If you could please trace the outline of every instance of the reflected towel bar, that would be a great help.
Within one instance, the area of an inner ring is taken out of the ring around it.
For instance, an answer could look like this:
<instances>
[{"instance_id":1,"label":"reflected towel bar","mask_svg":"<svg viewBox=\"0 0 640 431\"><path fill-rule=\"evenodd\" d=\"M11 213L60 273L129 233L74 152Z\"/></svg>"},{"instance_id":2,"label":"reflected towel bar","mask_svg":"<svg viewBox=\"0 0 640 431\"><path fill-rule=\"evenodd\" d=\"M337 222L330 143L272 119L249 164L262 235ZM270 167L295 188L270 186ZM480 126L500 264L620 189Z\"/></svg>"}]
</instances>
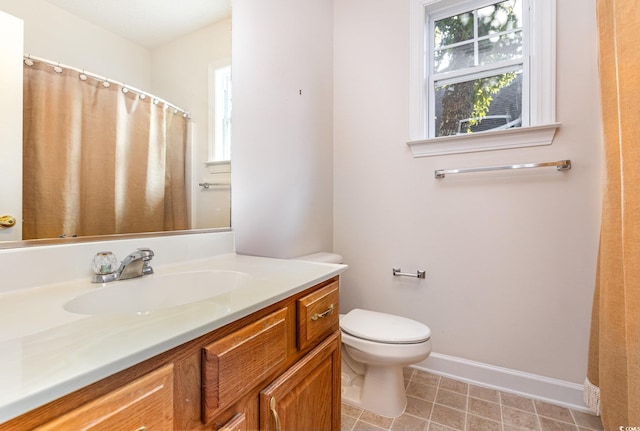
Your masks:
<instances>
[{"instance_id":1,"label":"reflected towel bar","mask_svg":"<svg viewBox=\"0 0 640 431\"><path fill-rule=\"evenodd\" d=\"M444 178L446 174L453 174L477 172L514 169L534 168L543 167L556 167L558 171L571 170L571 160L561 160L554 162L531 163L507 165L470 168L434 170L434 176L436 179L440 179Z\"/></svg>"},{"instance_id":2,"label":"reflected towel bar","mask_svg":"<svg viewBox=\"0 0 640 431\"><path fill-rule=\"evenodd\" d=\"M228 183L217 183L203 182L198 184L201 187L205 189L208 189L213 186L230 186L230 184Z\"/></svg>"}]
</instances>

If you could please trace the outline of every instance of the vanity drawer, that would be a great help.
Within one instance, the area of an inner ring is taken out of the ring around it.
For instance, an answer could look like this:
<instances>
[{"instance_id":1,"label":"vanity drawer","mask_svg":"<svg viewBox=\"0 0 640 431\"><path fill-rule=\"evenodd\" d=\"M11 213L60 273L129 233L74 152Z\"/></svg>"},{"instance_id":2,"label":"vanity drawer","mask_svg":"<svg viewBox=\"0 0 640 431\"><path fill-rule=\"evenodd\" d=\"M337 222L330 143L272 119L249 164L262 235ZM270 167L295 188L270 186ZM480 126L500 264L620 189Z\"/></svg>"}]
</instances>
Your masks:
<instances>
[{"instance_id":1,"label":"vanity drawer","mask_svg":"<svg viewBox=\"0 0 640 431\"><path fill-rule=\"evenodd\" d=\"M237 401L251 389L284 364L287 358L287 308L282 308L251 324L207 346L202 349L202 419L204 423L208 423L220 409L228 406Z\"/></svg>"},{"instance_id":2,"label":"vanity drawer","mask_svg":"<svg viewBox=\"0 0 640 431\"><path fill-rule=\"evenodd\" d=\"M35 429L37 431L53 431L77 429L96 431L103 430L139 430L143 429L165 431L173 430L173 365L170 364L148 374L106 395L79 407Z\"/></svg>"},{"instance_id":3,"label":"vanity drawer","mask_svg":"<svg viewBox=\"0 0 640 431\"><path fill-rule=\"evenodd\" d=\"M339 329L339 282L336 280L328 285L297 300L297 346L300 351L325 337L335 331Z\"/></svg>"}]
</instances>

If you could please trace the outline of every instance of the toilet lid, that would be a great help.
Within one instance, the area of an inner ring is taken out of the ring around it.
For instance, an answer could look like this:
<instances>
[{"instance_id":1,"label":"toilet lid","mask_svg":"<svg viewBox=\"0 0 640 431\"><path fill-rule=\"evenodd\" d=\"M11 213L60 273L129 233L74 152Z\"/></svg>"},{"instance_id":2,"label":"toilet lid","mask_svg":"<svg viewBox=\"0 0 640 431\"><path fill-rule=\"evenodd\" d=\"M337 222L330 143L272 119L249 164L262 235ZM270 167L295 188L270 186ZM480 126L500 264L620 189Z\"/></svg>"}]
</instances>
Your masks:
<instances>
[{"instance_id":1,"label":"toilet lid","mask_svg":"<svg viewBox=\"0 0 640 431\"><path fill-rule=\"evenodd\" d=\"M404 317L366 310L359 309L355 309L340 318L340 328L345 332L356 337L372 341L391 344L408 344L424 342L430 339L431 333L430 328L419 322Z\"/></svg>"}]
</instances>

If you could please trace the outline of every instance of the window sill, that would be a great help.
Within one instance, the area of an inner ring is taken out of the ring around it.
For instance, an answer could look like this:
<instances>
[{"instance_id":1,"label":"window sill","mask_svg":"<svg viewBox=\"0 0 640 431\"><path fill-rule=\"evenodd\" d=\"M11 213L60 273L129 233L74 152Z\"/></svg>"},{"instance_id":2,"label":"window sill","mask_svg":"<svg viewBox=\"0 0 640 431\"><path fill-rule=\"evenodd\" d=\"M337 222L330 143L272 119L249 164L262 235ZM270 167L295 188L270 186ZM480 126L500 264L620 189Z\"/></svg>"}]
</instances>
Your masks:
<instances>
[{"instance_id":1,"label":"window sill","mask_svg":"<svg viewBox=\"0 0 640 431\"><path fill-rule=\"evenodd\" d=\"M481 132L472 134L457 135L411 141L406 143L410 148L414 158L421 157L495 150L536 146L551 145L556 131L560 126L560 122L546 125L514 128L506 130Z\"/></svg>"},{"instance_id":2,"label":"window sill","mask_svg":"<svg viewBox=\"0 0 640 431\"><path fill-rule=\"evenodd\" d=\"M229 160L223 161L208 161L203 163L207 168L211 174L222 173L230 173L231 169Z\"/></svg>"}]
</instances>

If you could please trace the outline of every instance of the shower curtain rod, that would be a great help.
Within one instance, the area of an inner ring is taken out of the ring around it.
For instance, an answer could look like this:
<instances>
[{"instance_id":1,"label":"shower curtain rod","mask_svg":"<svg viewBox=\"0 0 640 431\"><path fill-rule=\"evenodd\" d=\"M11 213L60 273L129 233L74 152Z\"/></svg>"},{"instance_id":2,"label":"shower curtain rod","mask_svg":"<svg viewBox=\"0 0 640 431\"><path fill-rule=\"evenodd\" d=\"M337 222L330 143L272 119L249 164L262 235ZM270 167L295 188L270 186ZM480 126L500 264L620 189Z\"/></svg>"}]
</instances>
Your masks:
<instances>
[{"instance_id":1,"label":"shower curtain rod","mask_svg":"<svg viewBox=\"0 0 640 431\"><path fill-rule=\"evenodd\" d=\"M62 68L72 70L81 74L80 76L90 77L104 83L112 84L122 86L124 93L131 91L137 94L143 98L149 97L153 102L155 104L163 103L164 105L174 109L175 113L182 112L183 117L189 119L191 118L190 112L152 94L121 82L110 79L78 68L28 54L23 56L25 62L28 66L32 66L27 61L33 61L42 62L52 66L56 72L60 73Z\"/></svg>"}]
</instances>

